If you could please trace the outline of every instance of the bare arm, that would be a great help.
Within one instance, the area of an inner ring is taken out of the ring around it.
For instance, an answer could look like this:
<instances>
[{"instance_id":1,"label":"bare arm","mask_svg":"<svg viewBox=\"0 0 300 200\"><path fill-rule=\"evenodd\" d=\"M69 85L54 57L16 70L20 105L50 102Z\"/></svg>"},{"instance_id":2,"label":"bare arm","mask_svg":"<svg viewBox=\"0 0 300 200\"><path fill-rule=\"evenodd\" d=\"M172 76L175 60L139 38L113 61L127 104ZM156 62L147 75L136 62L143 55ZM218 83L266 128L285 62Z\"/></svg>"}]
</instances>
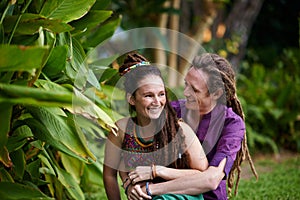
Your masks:
<instances>
[{"instance_id":1,"label":"bare arm","mask_svg":"<svg viewBox=\"0 0 300 200\"><path fill-rule=\"evenodd\" d=\"M166 193L183 194L187 194L194 195L214 190L217 188L225 174L223 172L226 161L225 157L220 163L218 167L211 166L206 170L203 172L199 171L192 176L186 176L182 177L172 180L160 183L154 184L150 184L149 186L150 192L151 190L152 195L161 195Z\"/></svg>"},{"instance_id":2,"label":"bare arm","mask_svg":"<svg viewBox=\"0 0 300 200\"><path fill-rule=\"evenodd\" d=\"M149 180L152 178L153 170L156 177L160 177L166 180L171 180L186 176L188 176L196 174L200 171L204 171L208 166L208 162L203 149L198 139L191 128L185 123L180 123L182 129L185 136L185 141L187 148L187 152L190 157L189 161L189 165L192 169L178 169L170 168L162 166L153 166L152 168L149 166L139 166L133 171L129 175L134 184L141 181Z\"/></svg>"},{"instance_id":3,"label":"bare arm","mask_svg":"<svg viewBox=\"0 0 300 200\"><path fill-rule=\"evenodd\" d=\"M103 177L105 188L106 194L108 199L111 200L121 200L121 199L118 182L117 179L117 170L116 170L105 165L104 164L103 173Z\"/></svg>"},{"instance_id":4,"label":"bare arm","mask_svg":"<svg viewBox=\"0 0 300 200\"><path fill-rule=\"evenodd\" d=\"M121 146L123 139L124 135L122 131L122 127L120 128L119 126L118 135L116 136L111 133L108 136L105 147L105 154L103 168L103 178L106 194L108 199L111 200L121 200L120 193L118 182L118 173L120 165L121 157Z\"/></svg>"}]
</instances>

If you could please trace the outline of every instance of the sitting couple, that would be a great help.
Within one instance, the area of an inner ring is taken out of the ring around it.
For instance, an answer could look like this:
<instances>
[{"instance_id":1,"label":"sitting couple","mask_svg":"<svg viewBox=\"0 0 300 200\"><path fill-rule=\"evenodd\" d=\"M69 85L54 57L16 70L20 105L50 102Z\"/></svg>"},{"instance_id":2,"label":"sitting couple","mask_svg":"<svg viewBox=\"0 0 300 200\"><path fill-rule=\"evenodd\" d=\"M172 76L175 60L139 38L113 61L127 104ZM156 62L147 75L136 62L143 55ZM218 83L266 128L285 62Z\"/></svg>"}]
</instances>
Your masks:
<instances>
[{"instance_id":1,"label":"sitting couple","mask_svg":"<svg viewBox=\"0 0 300 200\"><path fill-rule=\"evenodd\" d=\"M240 175L240 166L243 159L247 156L253 169L254 169L248 150L246 142L246 135L243 111L236 94L235 77L232 67L225 59L215 54L208 53L195 57L191 66L185 77L185 83L184 94L187 99L169 102L163 80L159 69L151 64L142 56L136 53L129 53L118 71L125 79L124 85L127 99L132 116L118 120L116 124L119 129L117 135L109 134L106 144L103 173L105 188L108 199L113 200L121 199L118 182L118 172L122 181L122 185L129 200L150 199L227 199L226 180L228 180L228 189L230 194L236 175L237 179L236 188Z\"/></svg>"}]
</instances>

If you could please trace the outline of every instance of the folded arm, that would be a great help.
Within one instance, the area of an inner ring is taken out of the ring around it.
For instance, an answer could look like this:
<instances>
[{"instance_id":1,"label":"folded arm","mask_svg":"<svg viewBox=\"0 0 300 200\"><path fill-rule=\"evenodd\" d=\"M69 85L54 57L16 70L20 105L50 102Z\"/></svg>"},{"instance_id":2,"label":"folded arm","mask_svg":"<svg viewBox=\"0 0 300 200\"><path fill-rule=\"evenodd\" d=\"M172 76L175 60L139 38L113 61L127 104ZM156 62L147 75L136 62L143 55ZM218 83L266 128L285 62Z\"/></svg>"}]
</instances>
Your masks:
<instances>
[{"instance_id":1,"label":"folded arm","mask_svg":"<svg viewBox=\"0 0 300 200\"><path fill-rule=\"evenodd\" d=\"M198 171L192 176L186 176L160 183L154 184L150 184L149 186L150 192L151 190L152 195L160 195L168 193L180 194L184 194L195 195L210 191L216 189L225 175L224 171L224 167L226 162L226 158L224 158L220 163L218 167L211 166L206 170L202 172Z\"/></svg>"}]
</instances>

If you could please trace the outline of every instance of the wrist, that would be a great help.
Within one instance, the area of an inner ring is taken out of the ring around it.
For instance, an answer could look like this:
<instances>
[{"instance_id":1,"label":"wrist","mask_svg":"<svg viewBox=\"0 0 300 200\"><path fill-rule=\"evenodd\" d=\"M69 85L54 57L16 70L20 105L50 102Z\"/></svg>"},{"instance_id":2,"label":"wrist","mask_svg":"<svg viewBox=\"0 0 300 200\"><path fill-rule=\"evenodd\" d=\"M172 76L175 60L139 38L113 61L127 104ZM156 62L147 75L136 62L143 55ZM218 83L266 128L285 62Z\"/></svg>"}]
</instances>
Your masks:
<instances>
[{"instance_id":1,"label":"wrist","mask_svg":"<svg viewBox=\"0 0 300 200\"><path fill-rule=\"evenodd\" d=\"M163 171L165 167L164 166L156 165L155 170L155 176L158 177L165 177L163 175Z\"/></svg>"},{"instance_id":2,"label":"wrist","mask_svg":"<svg viewBox=\"0 0 300 200\"><path fill-rule=\"evenodd\" d=\"M146 182L145 188L146 190L146 194L152 197L152 195L149 182Z\"/></svg>"},{"instance_id":3,"label":"wrist","mask_svg":"<svg viewBox=\"0 0 300 200\"><path fill-rule=\"evenodd\" d=\"M151 180L152 180L157 177L156 170L156 165L154 164L151 165L150 179Z\"/></svg>"},{"instance_id":4,"label":"wrist","mask_svg":"<svg viewBox=\"0 0 300 200\"><path fill-rule=\"evenodd\" d=\"M130 187L131 183L128 184L124 187L125 191L126 196L127 195L129 187Z\"/></svg>"},{"instance_id":5,"label":"wrist","mask_svg":"<svg viewBox=\"0 0 300 200\"><path fill-rule=\"evenodd\" d=\"M131 185L131 179L128 177L127 177L123 180L122 185L122 187L125 189L130 183Z\"/></svg>"},{"instance_id":6,"label":"wrist","mask_svg":"<svg viewBox=\"0 0 300 200\"><path fill-rule=\"evenodd\" d=\"M128 177L127 177L123 180L122 187L124 188L125 192L126 196L127 194L128 189L131 184L131 179Z\"/></svg>"}]
</instances>

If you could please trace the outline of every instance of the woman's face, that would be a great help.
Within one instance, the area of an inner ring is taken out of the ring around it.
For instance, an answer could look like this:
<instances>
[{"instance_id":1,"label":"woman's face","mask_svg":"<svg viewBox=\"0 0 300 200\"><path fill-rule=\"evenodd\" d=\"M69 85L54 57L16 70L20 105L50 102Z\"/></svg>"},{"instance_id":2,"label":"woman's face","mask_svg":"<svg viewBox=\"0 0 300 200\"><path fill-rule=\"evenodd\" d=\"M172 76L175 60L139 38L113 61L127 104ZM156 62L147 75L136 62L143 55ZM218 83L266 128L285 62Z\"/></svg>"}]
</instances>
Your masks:
<instances>
[{"instance_id":1,"label":"woman's face","mask_svg":"<svg viewBox=\"0 0 300 200\"><path fill-rule=\"evenodd\" d=\"M186 108L188 109L195 110L199 110L200 114L206 114L210 112L214 107L216 105L216 101L217 99L213 97L214 95L209 93L208 89L207 84L209 78L207 74L200 69L197 69L193 67L191 67L188 72L185 78L185 84L184 95L186 98Z\"/></svg>"},{"instance_id":2,"label":"woman's face","mask_svg":"<svg viewBox=\"0 0 300 200\"><path fill-rule=\"evenodd\" d=\"M130 100L129 98L129 103L135 107L137 114L138 120L142 121L145 120L145 123L149 123L149 119L158 119L163 110L166 103L166 95L164 83L162 79L158 76L149 76L139 81L138 86L140 87L135 91L135 96L131 96Z\"/></svg>"}]
</instances>

